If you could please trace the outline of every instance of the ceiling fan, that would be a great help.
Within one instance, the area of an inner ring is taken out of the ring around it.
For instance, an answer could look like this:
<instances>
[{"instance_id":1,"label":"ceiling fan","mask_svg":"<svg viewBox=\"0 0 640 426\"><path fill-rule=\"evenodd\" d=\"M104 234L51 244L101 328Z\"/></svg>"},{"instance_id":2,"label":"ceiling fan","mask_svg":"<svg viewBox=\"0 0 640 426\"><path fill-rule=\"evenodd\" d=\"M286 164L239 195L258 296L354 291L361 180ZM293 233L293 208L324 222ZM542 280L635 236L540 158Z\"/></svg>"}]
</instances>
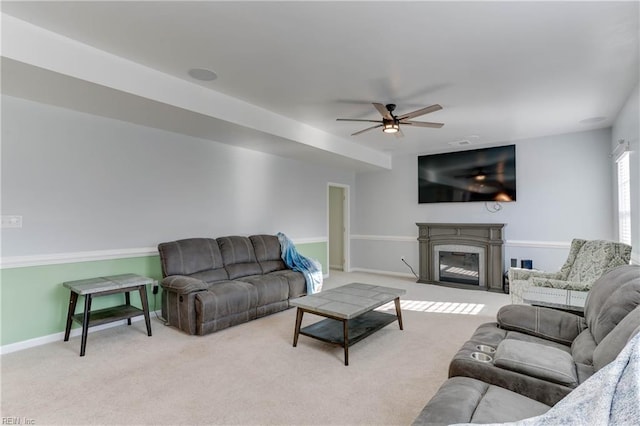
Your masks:
<instances>
[{"instance_id":1,"label":"ceiling fan","mask_svg":"<svg viewBox=\"0 0 640 426\"><path fill-rule=\"evenodd\" d=\"M380 124L355 132L350 136L355 136L370 130L381 127L383 132L393 134L401 138L403 134L400 128L400 124L405 125L409 125L418 127L441 128L444 124L440 123L413 121L410 119L443 109L440 105L436 104L399 116L394 115L393 112L396 108L396 104L390 104L384 105L380 103L373 103L374 107L382 115L382 120L354 119L350 119L338 118L337 121L371 122Z\"/></svg>"}]
</instances>

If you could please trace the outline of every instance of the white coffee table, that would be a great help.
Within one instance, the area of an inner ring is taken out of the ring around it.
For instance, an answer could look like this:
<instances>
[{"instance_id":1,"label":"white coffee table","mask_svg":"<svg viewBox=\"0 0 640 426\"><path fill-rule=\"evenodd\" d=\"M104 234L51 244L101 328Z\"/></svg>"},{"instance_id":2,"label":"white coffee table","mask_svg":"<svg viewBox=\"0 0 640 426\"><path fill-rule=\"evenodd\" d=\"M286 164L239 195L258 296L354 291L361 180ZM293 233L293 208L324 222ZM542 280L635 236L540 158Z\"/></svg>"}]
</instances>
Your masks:
<instances>
[{"instance_id":1,"label":"white coffee table","mask_svg":"<svg viewBox=\"0 0 640 426\"><path fill-rule=\"evenodd\" d=\"M397 320L401 331L403 327L400 305L400 296L405 294L406 290L360 283L353 283L296 299L290 300L290 304L297 307L297 312L293 346L297 346L298 338L300 334L344 347L344 363L348 366L348 347L354 344L389 324ZM326 319L308 326L301 329L302 318L305 312L325 317ZM373 310L391 301L395 301L396 315Z\"/></svg>"}]
</instances>

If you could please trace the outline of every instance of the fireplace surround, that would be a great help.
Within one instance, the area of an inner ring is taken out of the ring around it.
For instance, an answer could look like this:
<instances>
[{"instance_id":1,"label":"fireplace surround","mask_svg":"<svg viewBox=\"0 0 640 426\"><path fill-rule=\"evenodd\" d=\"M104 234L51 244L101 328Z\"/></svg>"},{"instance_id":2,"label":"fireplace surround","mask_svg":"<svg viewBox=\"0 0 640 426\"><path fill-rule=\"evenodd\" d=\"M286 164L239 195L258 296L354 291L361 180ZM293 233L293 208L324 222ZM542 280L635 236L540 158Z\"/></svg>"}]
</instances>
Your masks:
<instances>
[{"instance_id":1,"label":"fireplace surround","mask_svg":"<svg viewBox=\"0 0 640 426\"><path fill-rule=\"evenodd\" d=\"M504 224L460 223L417 223L419 230L419 283L425 283L493 291L502 291L504 267L503 262L503 230ZM449 252L477 254L478 258L478 284L470 284L464 280L452 283L450 277L444 281L440 278L440 264L439 260L441 252Z\"/></svg>"}]
</instances>

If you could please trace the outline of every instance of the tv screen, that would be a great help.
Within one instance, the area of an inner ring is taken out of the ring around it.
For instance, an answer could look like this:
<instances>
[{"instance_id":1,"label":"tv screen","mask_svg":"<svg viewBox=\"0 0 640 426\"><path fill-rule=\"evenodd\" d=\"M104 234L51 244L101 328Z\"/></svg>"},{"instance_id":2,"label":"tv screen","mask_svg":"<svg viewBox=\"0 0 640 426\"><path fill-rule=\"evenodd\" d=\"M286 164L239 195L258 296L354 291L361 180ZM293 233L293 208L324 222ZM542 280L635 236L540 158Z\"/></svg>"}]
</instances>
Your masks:
<instances>
[{"instance_id":1,"label":"tv screen","mask_svg":"<svg viewBox=\"0 0 640 426\"><path fill-rule=\"evenodd\" d=\"M462 202L485 201L507 202L516 201L516 164L515 145L494 147L472 150L430 155L418 156L418 175L419 203Z\"/></svg>"}]
</instances>

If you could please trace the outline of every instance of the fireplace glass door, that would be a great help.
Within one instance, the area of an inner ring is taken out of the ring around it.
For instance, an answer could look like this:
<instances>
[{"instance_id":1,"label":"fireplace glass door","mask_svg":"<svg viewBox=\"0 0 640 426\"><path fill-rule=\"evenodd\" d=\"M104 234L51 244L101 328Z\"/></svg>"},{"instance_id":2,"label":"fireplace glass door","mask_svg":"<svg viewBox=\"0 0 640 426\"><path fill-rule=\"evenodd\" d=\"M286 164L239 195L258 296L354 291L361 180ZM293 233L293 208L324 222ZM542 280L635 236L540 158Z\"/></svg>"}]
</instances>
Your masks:
<instances>
[{"instance_id":1,"label":"fireplace glass door","mask_svg":"<svg viewBox=\"0 0 640 426\"><path fill-rule=\"evenodd\" d=\"M442 282L447 282L474 285L479 285L479 253L471 253L448 251L439 251L439 280Z\"/></svg>"}]
</instances>

